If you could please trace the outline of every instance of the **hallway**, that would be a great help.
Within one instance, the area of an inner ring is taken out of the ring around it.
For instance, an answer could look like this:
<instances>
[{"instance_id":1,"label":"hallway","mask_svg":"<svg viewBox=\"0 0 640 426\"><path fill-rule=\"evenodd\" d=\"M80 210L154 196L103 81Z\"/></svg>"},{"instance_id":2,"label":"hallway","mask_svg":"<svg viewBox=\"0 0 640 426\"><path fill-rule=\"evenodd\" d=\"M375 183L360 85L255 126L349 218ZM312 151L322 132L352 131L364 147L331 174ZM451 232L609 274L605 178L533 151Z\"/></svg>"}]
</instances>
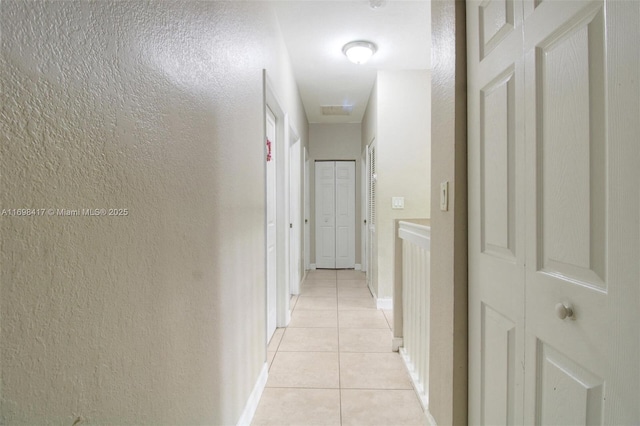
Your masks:
<instances>
[{"instance_id":1,"label":"hallway","mask_svg":"<svg viewBox=\"0 0 640 426\"><path fill-rule=\"evenodd\" d=\"M349 270L316 270L310 271L304 283L299 297L291 297L292 318L288 328L277 329L268 347L269 377L252 425L414 425L428 424L399 354L391 351L392 312L377 310L366 284L364 272Z\"/></svg>"}]
</instances>

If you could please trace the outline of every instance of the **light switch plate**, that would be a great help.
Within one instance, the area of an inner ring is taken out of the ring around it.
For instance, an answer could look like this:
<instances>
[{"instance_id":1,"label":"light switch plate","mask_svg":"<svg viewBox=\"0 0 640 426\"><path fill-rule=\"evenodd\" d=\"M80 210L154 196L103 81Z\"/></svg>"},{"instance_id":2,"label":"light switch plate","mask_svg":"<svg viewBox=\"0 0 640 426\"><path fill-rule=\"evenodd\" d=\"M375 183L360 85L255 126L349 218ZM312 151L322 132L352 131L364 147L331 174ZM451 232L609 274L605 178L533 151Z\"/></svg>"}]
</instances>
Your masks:
<instances>
[{"instance_id":1,"label":"light switch plate","mask_svg":"<svg viewBox=\"0 0 640 426\"><path fill-rule=\"evenodd\" d=\"M448 211L448 186L449 182L447 181L443 181L445 182L441 182L440 197L440 210L443 211Z\"/></svg>"},{"instance_id":2,"label":"light switch plate","mask_svg":"<svg viewBox=\"0 0 640 426\"><path fill-rule=\"evenodd\" d=\"M392 197L392 209L404 209L404 197Z\"/></svg>"}]
</instances>

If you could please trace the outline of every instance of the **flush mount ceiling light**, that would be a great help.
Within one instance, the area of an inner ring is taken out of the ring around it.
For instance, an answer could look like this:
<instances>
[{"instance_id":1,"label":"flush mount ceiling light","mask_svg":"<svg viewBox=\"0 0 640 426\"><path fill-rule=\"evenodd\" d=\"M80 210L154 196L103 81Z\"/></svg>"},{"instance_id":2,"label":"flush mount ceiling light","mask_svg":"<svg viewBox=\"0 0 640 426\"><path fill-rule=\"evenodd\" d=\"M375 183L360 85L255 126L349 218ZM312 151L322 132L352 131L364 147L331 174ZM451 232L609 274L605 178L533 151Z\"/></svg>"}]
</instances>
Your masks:
<instances>
[{"instance_id":1,"label":"flush mount ceiling light","mask_svg":"<svg viewBox=\"0 0 640 426\"><path fill-rule=\"evenodd\" d=\"M353 41L345 45L342 50L347 57L350 61L356 64L363 64L369 60L375 53L377 49L376 45L374 43L366 41Z\"/></svg>"},{"instance_id":2,"label":"flush mount ceiling light","mask_svg":"<svg viewBox=\"0 0 640 426\"><path fill-rule=\"evenodd\" d=\"M374 10L385 6L387 2L387 0L371 0L369 1L370 5L370 8Z\"/></svg>"}]
</instances>

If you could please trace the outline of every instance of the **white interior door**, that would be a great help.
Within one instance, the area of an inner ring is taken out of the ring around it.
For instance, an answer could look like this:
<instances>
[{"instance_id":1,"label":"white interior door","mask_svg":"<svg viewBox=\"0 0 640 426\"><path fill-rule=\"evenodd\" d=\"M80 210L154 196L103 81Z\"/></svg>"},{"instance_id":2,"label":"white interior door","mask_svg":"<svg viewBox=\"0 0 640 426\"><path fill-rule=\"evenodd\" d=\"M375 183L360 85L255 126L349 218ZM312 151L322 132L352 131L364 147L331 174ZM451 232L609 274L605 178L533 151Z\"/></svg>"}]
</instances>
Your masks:
<instances>
[{"instance_id":1,"label":"white interior door","mask_svg":"<svg viewBox=\"0 0 640 426\"><path fill-rule=\"evenodd\" d=\"M304 224L304 248L305 270L310 270L311 245L310 241L311 239L310 221L309 219L311 211L310 204L310 162L307 148L305 146L304 153Z\"/></svg>"},{"instance_id":2,"label":"white interior door","mask_svg":"<svg viewBox=\"0 0 640 426\"><path fill-rule=\"evenodd\" d=\"M368 231L367 227L368 207L368 190L367 186L368 182L367 177L367 148L366 146L362 153L361 162L361 216L361 270L365 272L367 271L368 257L367 237Z\"/></svg>"},{"instance_id":3,"label":"white interior door","mask_svg":"<svg viewBox=\"0 0 640 426\"><path fill-rule=\"evenodd\" d=\"M640 56L640 2L636 1L575 1L526 3L524 8L526 180L526 321L525 422L541 424L640 424L640 329L638 249L639 221L639 178ZM560 319L567 313L562 304L572 307L573 315Z\"/></svg>"},{"instance_id":4,"label":"white interior door","mask_svg":"<svg viewBox=\"0 0 640 426\"><path fill-rule=\"evenodd\" d=\"M335 204L336 226L335 232L336 236L335 261L335 268L342 269L355 268L355 161L335 161Z\"/></svg>"},{"instance_id":5,"label":"white interior door","mask_svg":"<svg viewBox=\"0 0 640 426\"><path fill-rule=\"evenodd\" d=\"M355 264L355 163L351 161L316 161L315 165L316 223L316 268L354 268Z\"/></svg>"},{"instance_id":6,"label":"white interior door","mask_svg":"<svg viewBox=\"0 0 640 426\"><path fill-rule=\"evenodd\" d=\"M637 357L640 346L639 286L640 202L638 182L640 91L637 77L640 73L640 37L636 27L640 14L640 3L632 1L518 1L467 2L469 105L469 424L640 424L640 364Z\"/></svg>"},{"instance_id":7,"label":"white interior door","mask_svg":"<svg viewBox=\"0 0 640 426\"><path fill-rule=\"evenodd\" d=\"M335 268L335 250L336 246L335 221L335 171L334 162L326 161L317 161L315 164L315 193L316 200L315 204L316 212L316 268Z\"/></svg>"},{"instance_id":8,"label":"white interior door","mask_svg":"<svg viewBox=\"0 0 640 426\"><path fill-rule=\"evenodd\" d=\"M300 140L296 137L291 141L290 150L290 171L289 175L290 179L289 185L290 195L289 199L290 205L290 224L289 228L290 252L290 294L299 294L300 290L301 270L300 272L301 256L300 244L301 236L301 210L300 199L301 177L301 163Z\"/></svg>"},{"instance_id":9,"label":"white interior door","mask_svg":"<svg viewBox=\"0 0 640 426\"><path fill-rule=\"evenodd\" d=\"M277 208L276 143L276 121L273 112L267 108L266 117L267 154L266 177L266 226L267 230L266 234L267 292L267 341L269 341L275 332L277 319L277 227L276 223L277 215Z\"/></svg>"},{"instance_id":10,"label":"white interior door","mask_svg":"<svg viewBox=\"0 0 640 426\"><path fill-rule=\"evenodd\" d=\"M467 3L469 89L468 99L469 270L469 424L488 425L522 424L523 416L525 314L524 309L524 269L525 265L524 236L524 92L524 61L522 57L522 11L511 11L522 3L489 1L482 3L478 1Z\"/></svg>"}]
</instances>

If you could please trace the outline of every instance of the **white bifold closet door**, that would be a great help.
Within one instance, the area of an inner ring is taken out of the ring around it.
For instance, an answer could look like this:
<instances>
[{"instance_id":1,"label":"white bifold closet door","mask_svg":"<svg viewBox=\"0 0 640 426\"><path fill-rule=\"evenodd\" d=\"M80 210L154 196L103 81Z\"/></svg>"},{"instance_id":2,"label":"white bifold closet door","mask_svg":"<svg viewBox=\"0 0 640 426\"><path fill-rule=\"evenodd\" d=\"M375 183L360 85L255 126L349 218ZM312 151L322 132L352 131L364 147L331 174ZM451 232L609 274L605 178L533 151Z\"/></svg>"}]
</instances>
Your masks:
<instances>
[{"instance_id":1,"label":"white bifold closet door","mask_svg":"<svg viewBox=\"0 0 640 426\"><path fill-rule=\"evenodd\" d=\"M316 161L315 166L316 222L316 267L332 269L355 268L355 161Z\"/></svg>"},{"instance_id":2,"label":"white bifold closet door","mask_svg":"<svg viewBox=\"0 0 640 426\"><path fill-rule=\"evenodd\" d=\"M468 0L467 4L468 63L469 235L469 425L640 425L640 309L640 268L639 127L640 21L639 1L582 0L554 1Z\"/></svg>"}]
</instances>

